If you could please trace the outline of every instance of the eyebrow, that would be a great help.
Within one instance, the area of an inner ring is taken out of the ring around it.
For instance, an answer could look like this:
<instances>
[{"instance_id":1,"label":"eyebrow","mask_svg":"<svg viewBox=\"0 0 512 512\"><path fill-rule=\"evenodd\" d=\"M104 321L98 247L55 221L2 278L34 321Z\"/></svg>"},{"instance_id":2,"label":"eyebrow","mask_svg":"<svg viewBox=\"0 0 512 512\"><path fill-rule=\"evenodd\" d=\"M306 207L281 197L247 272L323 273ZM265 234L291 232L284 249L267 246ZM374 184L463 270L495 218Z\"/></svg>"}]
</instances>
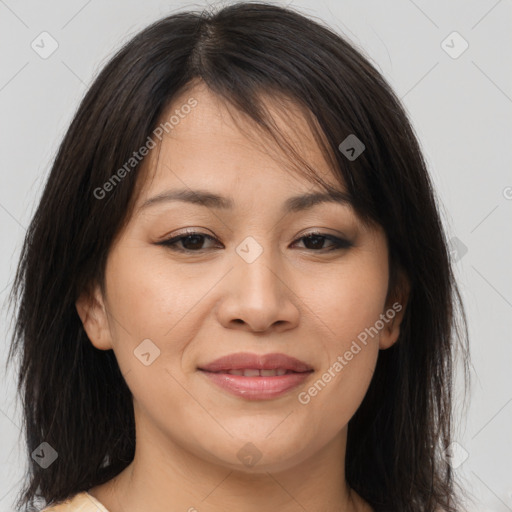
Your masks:
<instances>
[{"instance_id":1,"label":"eyebrow","mask_svg":"<svg viewBox=\"0 0 512 512\"><path fill-rule=\"evenodd\" d=\"M162 203L172 201L180 201L212 208L228 210L234 208L234 202L232 198L222 196L203 190L181 189L176 189L164 192L146 200L140 207L140 210ZM309 209L321 203L335 203L348 206L352 206L352 199L347 193L336 190L328 192L317 192L299 195L288 198L284 203L282 209L284 213L290 213L302 211Z\"/></svg>"}]
</instances>

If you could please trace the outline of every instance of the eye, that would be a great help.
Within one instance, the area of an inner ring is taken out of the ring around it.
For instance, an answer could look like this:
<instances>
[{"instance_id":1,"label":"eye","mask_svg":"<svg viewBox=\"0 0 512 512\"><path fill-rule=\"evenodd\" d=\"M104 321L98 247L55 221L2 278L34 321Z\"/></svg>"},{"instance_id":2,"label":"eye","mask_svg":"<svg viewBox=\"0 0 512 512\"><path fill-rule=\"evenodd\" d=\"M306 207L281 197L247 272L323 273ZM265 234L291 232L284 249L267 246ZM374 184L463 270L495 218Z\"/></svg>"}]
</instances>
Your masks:
<instances>
[{"instance_id":1,"label":"eye","mask_svg":"<svg viewBox=\"0 0 512 512\"><path fill-rule=\"evenodd\" d=\"M157 245L162 245L179 252L199 252L205 249L202 246L205 239L212 241L215 241L216 239L206 234L198 232L189 232L184 235L179 235L157 243Z\"/></svg>"},{"instance_id":2,"label":"eye","mask_svg":"<svg viewBox=\"0 0 512 512\"><path fill-rule=\"evenodd\" d=\"M179 235L157 243L157 245L162 245L175 251L189 253L196 252L200 252L206 249L203 245L206 240L213 242L218 242L215 238L209 235L199 232L192 231L185 234ZM350 241L324 233L316 232L312 232L297 239L296 241L303 241L305 248L317 252L324 252L349 248L354 245ZM330 246L324 247L325 241L330 242Z\"/></svg>"},{"instance_id":3,"label":"eye","mask_svg":"<svg viewBox=\"0 0 512 512\"><path fill-rule=\"evenodd\" d=\"M305 245L306 249L310 249L316 252L329 251L348 248L353 245L349 240L343 239L324 233L316 232L312 232L298 239L299 240L303 240ZM331 244L331 246L326 248L323 245L325 241L329 241Z\"/></svg>"}]
</instances>

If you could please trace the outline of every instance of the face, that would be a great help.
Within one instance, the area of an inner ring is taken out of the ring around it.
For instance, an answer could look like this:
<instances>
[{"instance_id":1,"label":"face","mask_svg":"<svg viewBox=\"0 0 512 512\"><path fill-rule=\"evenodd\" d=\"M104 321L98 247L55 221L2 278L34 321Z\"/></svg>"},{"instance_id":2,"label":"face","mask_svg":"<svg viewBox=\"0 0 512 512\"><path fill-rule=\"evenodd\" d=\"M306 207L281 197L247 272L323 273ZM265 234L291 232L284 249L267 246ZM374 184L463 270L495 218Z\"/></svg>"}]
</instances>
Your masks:
<instances>
[{"instance_id":1,"label":"face","mask_svg":"<svg viewBox=\"0 0 512 512\"><path fill-rule=\"evenodd\" d=\"M304 177L285 170L282 159L275 158L262 138L247 136L252 126L239 118L236 124L222 103L200 85L174 102L173 112L192 98L198 102L193 109L181 109L178 123L146 159L147 175L138 193L133 215L111 248L107 262L105 295L96 289L94 297L81 297L76 306L92 343L99 349L113 350L133 397L139 444L157 439L162 450L178 448L212 463L253 472L284 470L320 452L346 434L346 425L362 401L371 380L379 352L397 341L402 305L385 302L388 289L388 249L384 232L363 226L348 202L327 201L310 204L289 198L325 191ZM275 115L310 164L341 192L345 189L335 180L298 111L293 124ZM170 198L181 189L181 198ZM201 192L211 196L199 198Z\"/></svg>"}]
</instances>

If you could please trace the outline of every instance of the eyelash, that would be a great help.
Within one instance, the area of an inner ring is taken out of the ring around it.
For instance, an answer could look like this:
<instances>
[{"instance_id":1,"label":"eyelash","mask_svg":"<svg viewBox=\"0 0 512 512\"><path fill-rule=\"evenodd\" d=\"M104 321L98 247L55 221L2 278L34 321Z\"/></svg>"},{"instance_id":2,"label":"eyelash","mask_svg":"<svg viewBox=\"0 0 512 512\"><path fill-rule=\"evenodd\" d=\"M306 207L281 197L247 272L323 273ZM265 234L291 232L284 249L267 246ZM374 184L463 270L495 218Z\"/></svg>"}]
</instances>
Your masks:
<instances>
[{"instance_id":1,"label":"eyelash","mask_svg":"<svg viewBox=\"0 0 512 512\"><path fill-rule=\"evenodd\" d=\"M174 251L184 253L202 253L205 249L194 250L178 248L177 243L190 237L197 236L203 237L212 241L216 241L215 237L199 232L192 231L157 243L157 245L161 245L169 248ZM327 252L345 249L352 247L353 245L350 241L320 232L311 232L295 240L298 241L312 237L316 237L323 238L330 241L335 245L330 248L323 248L318 250L312 249L305 249L315 252Z\"/></svg>"}]
</instances>

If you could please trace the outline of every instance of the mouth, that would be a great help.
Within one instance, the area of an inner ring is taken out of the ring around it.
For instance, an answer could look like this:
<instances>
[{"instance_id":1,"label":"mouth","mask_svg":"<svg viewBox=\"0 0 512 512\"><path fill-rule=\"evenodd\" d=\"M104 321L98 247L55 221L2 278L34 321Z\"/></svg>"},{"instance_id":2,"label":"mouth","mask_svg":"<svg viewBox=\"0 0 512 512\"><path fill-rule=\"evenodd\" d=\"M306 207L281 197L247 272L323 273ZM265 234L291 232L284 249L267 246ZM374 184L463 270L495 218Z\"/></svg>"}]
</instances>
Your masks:
<instances>
[{"instance_id":1,"label":"mouth","mask_svg":"<svg viewBox=\"0 0 512 512\"><path fill-rule=\"evenodd\" d=\"M273 369L263 369L251 368L249 369L236 369L213 372L212 373L235 375L247 377L270 377L281 376L286 374L295 373L304 373L302 372L295 372L295 371L283 368Z\"/></svg>"},{"instance_id":2,"label":"mouth","mask_svg":"<svg viewBox=\"0 0 512 512\"><path fill-rule=\"evenodd\" d=\"M217 386L230 394L250 400L266 400L279 397L287 393L304 382L314 371L312 367L302 361L284 354L272 354L262 355L243 353L238 353L223 357L197 369Z\"/></svg>"}]
</instances>

